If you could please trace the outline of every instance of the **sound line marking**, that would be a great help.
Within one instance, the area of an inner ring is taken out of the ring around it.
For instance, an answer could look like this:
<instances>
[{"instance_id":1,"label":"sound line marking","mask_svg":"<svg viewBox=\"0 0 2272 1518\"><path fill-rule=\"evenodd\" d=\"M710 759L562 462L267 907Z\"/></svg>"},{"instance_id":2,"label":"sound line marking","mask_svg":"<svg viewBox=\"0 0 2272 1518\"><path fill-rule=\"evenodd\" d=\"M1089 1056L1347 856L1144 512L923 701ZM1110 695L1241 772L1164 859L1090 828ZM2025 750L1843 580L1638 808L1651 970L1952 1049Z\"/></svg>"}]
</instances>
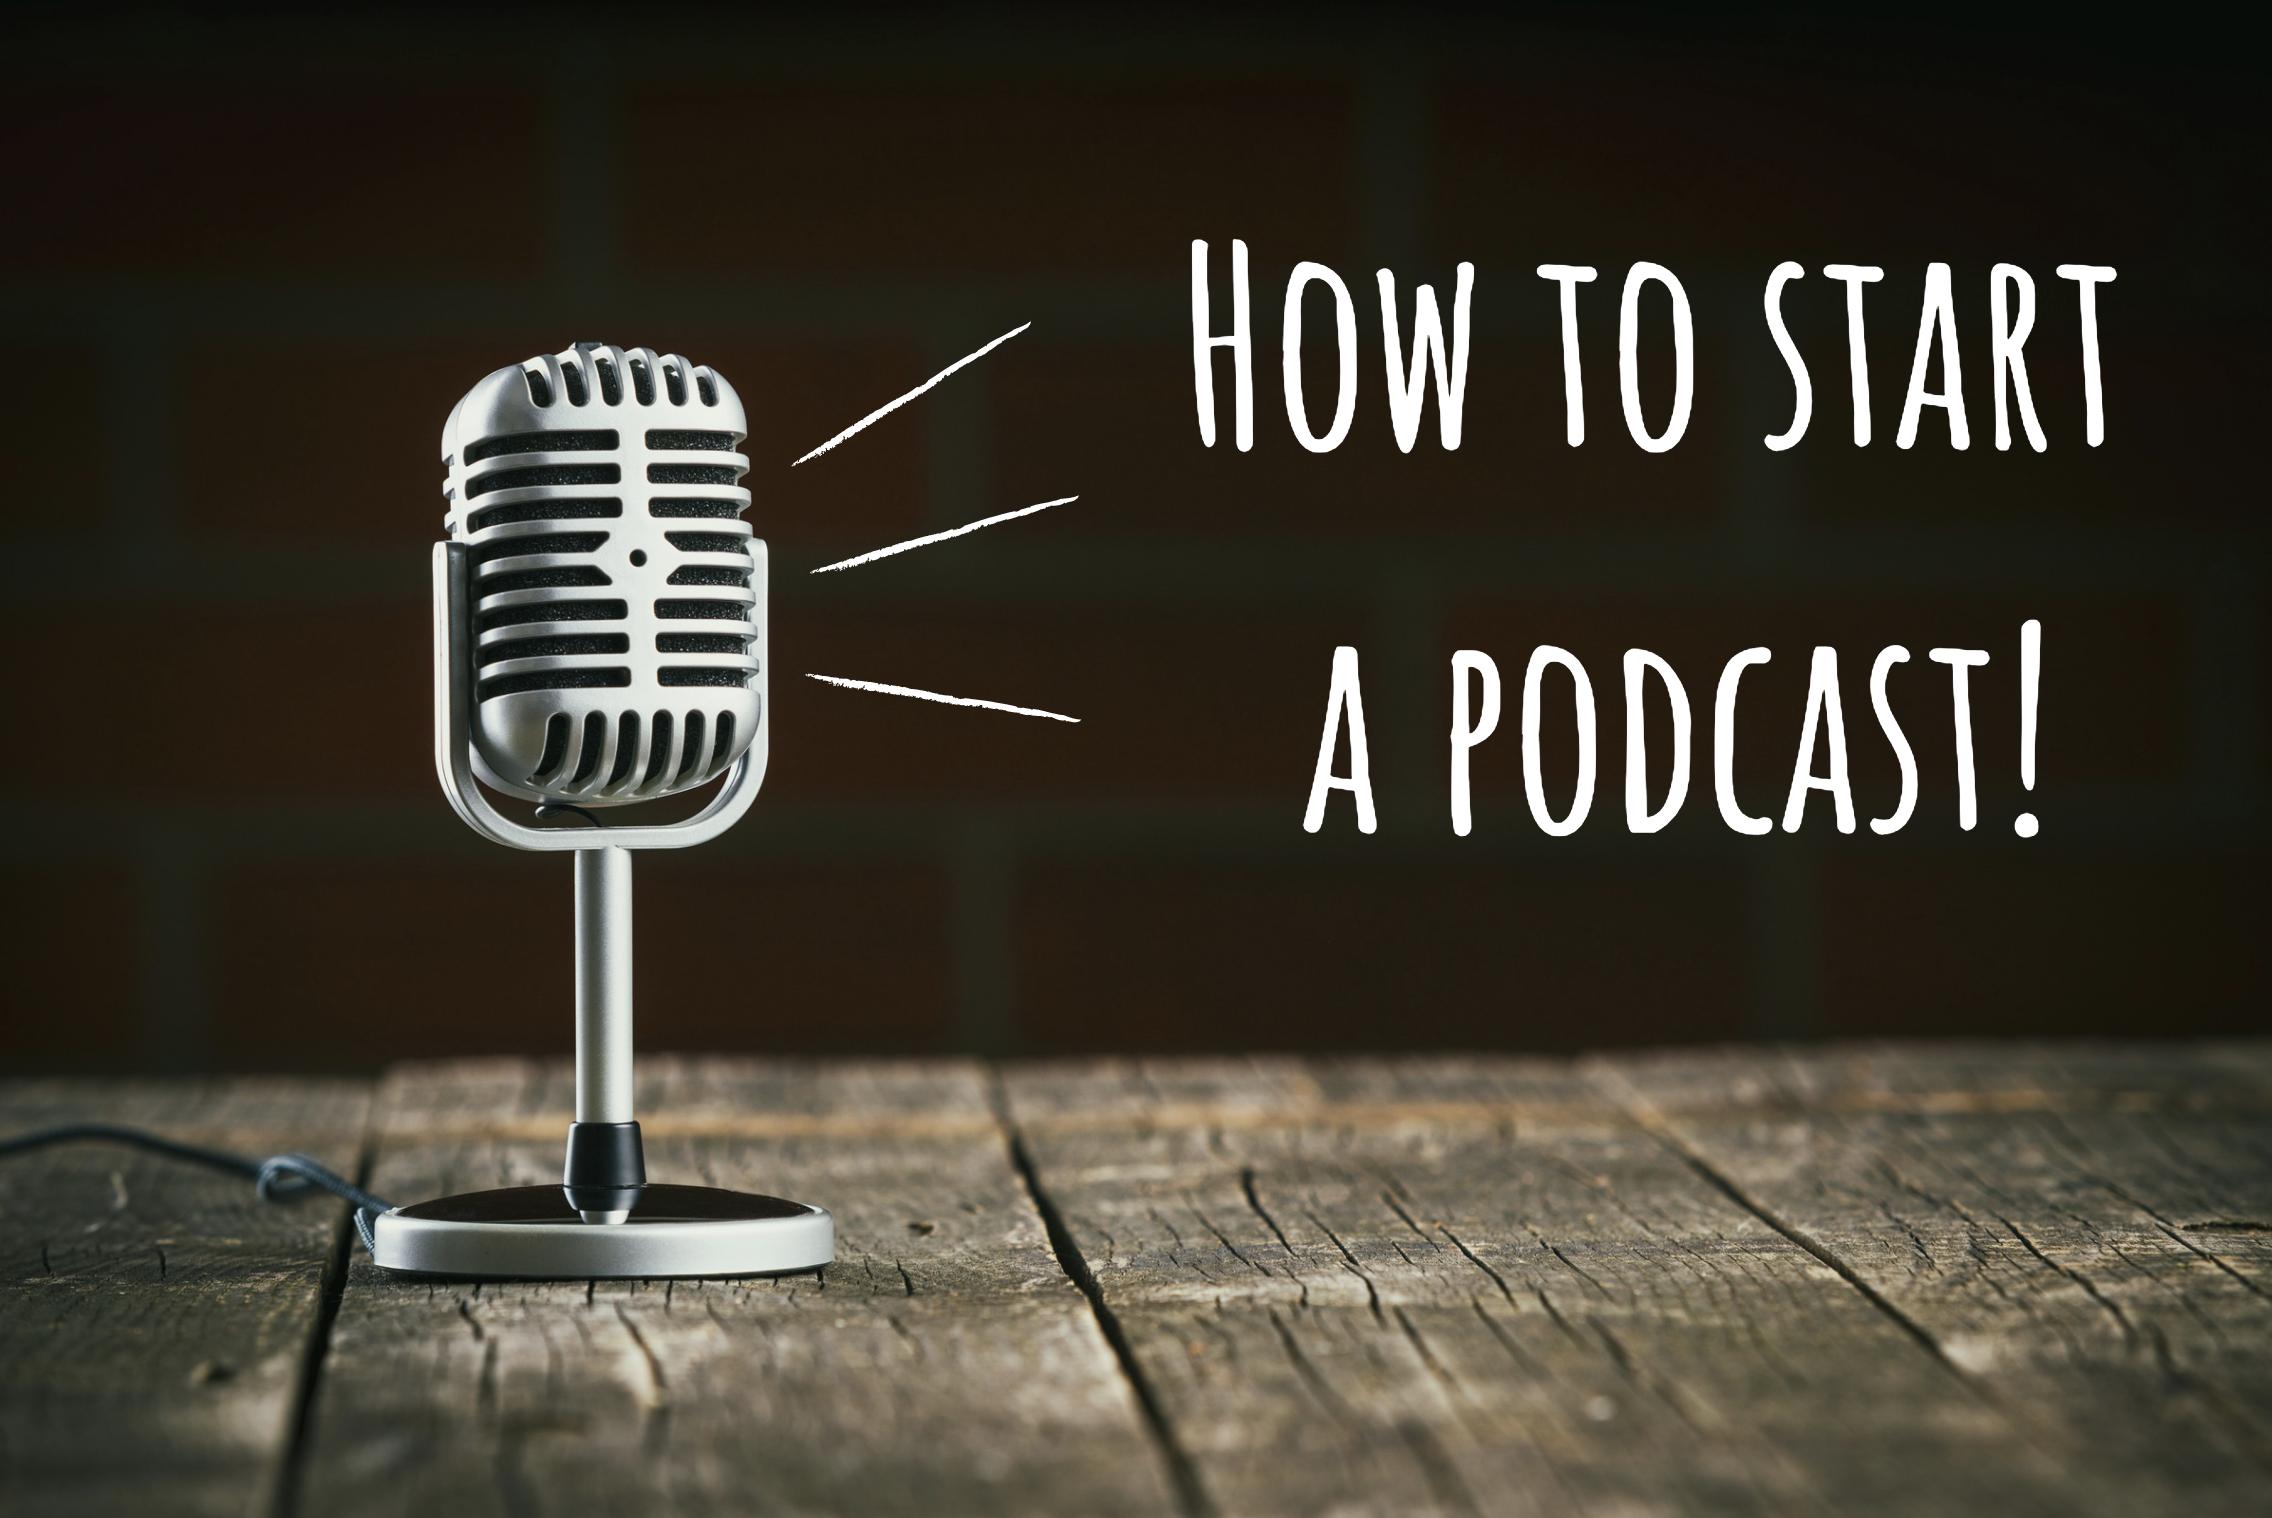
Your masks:
<instances>
[{"instance_id":1,"label":"sound line marking","mask_svg":"<svg viewBox=\"0 0 2272 1518\"><path fill-rule=\"evenodd\" d=\"M972 698L964 698L912 688L808 673L809 678L847 689L909 697L950 705L987 709L1014 714L1042 717L1067 723L1079 723L1081 719L1044 710L1027 708Z\"/></svg>"},{"instance_id":2,"label":"sound line marking","mask_svg":"<svg viewBox=\"0 0 2272 1518\"><path fill-rule=\"evenodd\" d=\"M809 572L815 574L854 567L920 547L957 537L987 527L1019 518L1059 505L1072 503L1080 498L1074 496L1045 502L977 521L952 529L906 541L815 569Z\"/></svg>"},{"instance_id":3,"label":"sound line marking","mask_svg":"<svg viewBox=\"0 0 2272 1518\"><path fill-rule=\"evenodd\" d=\"M893 411L926 393L950 376L1029 328L1033 323L1028 322L997 338L939 372L920 386L871 413L793 463L792 468L827 452Z\"/></svg>"}]
</instances>

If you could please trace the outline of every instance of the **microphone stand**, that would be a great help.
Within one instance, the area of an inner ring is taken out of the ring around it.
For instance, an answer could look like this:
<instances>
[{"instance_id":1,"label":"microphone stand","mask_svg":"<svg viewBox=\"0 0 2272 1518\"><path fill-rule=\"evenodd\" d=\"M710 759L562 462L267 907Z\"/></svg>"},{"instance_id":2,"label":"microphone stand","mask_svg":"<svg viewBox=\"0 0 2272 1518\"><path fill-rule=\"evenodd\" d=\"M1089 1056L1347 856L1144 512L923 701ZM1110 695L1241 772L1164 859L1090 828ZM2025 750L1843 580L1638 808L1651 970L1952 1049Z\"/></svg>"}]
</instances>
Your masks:
<instances>
[{"instance_id":1,"label":"microphone stand","mask_svg":"<svg viewBox=\"0 0 2272 1518\"><path fill-rule=\"evenodd\" d=\"M568 1140L563 1185L569 1203L587 1223L620 1224L630 1215L646 1182L641 1139L633 1113L632 967L633 952L631 854L621 846L583 848L575 852L576 1115Z\"/></svg>"}]
</instances>

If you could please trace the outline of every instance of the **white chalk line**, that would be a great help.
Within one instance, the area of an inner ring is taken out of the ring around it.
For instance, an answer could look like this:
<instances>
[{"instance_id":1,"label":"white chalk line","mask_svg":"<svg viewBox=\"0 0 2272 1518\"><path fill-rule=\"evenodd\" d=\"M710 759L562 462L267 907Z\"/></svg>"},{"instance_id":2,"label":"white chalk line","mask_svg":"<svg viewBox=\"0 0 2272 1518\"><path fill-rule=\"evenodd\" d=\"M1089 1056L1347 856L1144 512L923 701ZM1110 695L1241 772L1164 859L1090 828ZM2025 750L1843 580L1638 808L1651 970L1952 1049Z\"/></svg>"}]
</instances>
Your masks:
<instances>
[{"instance_id":1,"label":"white chalk line","mask_svg":"<svg viewBox=\"0 0 2272 1518\"><path fill-rule=\"evenodd\" d=\"M932 389L950 376L1029 328L1033 324L1029 322L995 339L941 371L923 384L866 416L793 463L793 468L827 452L888 414Z\"/></svg>"},{"instance_id":2,"label":"white chalk line","mask_svg":"<svg viewBox=\"0 0 2272 1518\"><path fill-rule=\"evenodd\" d=\"M1080 499L1076 496L1049 501L984 519L952 529L906 541L809 571L815 574L854 567L920 547L939 542L1022 517L1059 505L1071 503Z\"/></svg>"},{"instance_id":3,"label":"white chalk line","mask_svg":"<svg viewBox=\"0 0 2272 1518\"><path fill-rule=\"evenodd\" d=\"M1044 710L1027 708L972 698L964 698L912 688L809 673L807 677L842 688L915 698L944 704L992 710L1015 714L1048 718L1062 722L1078 724L1081 719Z\"/></svg>"}]
</instances>

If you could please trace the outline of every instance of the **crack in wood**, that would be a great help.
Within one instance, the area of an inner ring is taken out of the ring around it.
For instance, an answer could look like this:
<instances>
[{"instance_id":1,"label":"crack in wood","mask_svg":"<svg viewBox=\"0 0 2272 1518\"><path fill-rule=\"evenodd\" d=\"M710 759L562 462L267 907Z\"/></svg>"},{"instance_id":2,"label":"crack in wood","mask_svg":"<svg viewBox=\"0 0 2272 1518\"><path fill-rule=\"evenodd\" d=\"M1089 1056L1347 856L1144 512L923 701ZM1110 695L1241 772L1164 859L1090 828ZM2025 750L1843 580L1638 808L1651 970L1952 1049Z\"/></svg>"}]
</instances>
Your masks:
<instances>
[{"instance_id":1,"label":"crack in wood","mask_svg":"<svg viewBox=\"0 0 2272 1518\"><path fill-rule=\"evenodd\" d=\"M1944 1347L1928 1330L1867 1282L1851 1265L1753 1197L1691 1147L1649 1105L1620 1102L1627 1116L1665 1145L1706 1182L1776 1232L1832 1270L1962 1384L1984 1399L1995 1400L1993 1392L1952 1360Z\"/></svg>"},{"instance_id":2,"label":"crack in wood","mask_svg":"<svg viewBox=\"0 0 2272 1518\"><path fill-rule=\"evenodd\" d=\"M1314 1211L1304 1213L1329 1239L1342 1256L1346 1267L1365 1287L1371 1312L1377 1322L1385 1322L1379 1291L1373 1278L1359 1263L1343 1241Z\"/></svg>"},{"instance_id":3,"label":"crack in wood","mask_svg":"<svg viewBox=\"0 0 2272 1518\"><path fill-rule=\"evenodd\" d=\"M1485 1262L1445 1224L1439 1223L1438 1228L1455 1246L1459 1253L1490 1279L1509 1304L1513 1305L1515 1300L1506 1280L1495 1270Z\"/></svg>"},{"instance_id":4,"label":"crack in wood","mask_svg":"<svg viewBox=\"0 0 2272 1518\"><path fill-rule=\"evenodd\" d=\"M994 1106L1012 1164L1043 1224L1051 1248L1061 1268L1086 1299L1138 1405L1186 1518L1214 1518L1215 1510L1193 1460L1183 1446L1120 1321L1075 1242L1054 1199L1042 1185L1019 1128L1010 1118L997 1070L990 1085Z\"/></svg>"},{"instance_id":5,"label":"crack in wood","mask_svg":"<svg viewBox=\"0 0 2272 1518\"><path fill-rule=\"evenodd\" d=\"M1282 1230L1268 1211L1263 1206L1256 1192L1255 1170L1249 1166L1241 1169L1240 1176L1242 1192L1249 1207L1277 1239L1290 1260L1297 1259L1297 1253Z\"/></svg>"},{"instance_id":6,"label":"crack in wood","mask_svg":"<svg viewBox=\"0 0 2272 1518\"><path fill-rule=\"evenodd\" d=\"M340 1202L320 1282L317 1307L305 1339L296 1371L288 1428L277 1468L276 1483L270 1507L273 1518L297 1518L308 1456L315 1407L345 1292L352 1247L358 1237L352 1205ZM353 1174L356 1186L367 1186L375 1158L375 1137L368 1112Z\"/></svg>"},{"instance_id":7,"label":"crack in wood","mask_svg":"<svg viewBox=\"0 0 2272 1518\"><path fill-rule=\"evenodd\" d=\"M1997 1218L2029 1254L2051 1271L2074 1284L2114 1319L2121 1332L2126 1345L2135 1346L2139 1337L2137 1329L2124 1311L2083 1274L2047 1256L2014 1221L1999 1214Z\"/></svg>"}]
</instances>

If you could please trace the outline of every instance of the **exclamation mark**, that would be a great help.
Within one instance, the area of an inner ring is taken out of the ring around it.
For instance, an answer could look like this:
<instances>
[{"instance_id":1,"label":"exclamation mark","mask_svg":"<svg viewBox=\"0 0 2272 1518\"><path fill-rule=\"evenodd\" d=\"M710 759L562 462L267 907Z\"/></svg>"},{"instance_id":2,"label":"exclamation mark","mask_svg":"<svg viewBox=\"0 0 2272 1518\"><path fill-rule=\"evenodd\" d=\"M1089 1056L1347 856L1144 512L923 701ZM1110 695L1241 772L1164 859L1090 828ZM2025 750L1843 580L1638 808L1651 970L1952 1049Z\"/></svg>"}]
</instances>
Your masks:
<instances>
[{"instance_id":1,"label":"exclamation mark","mask_svg":"<svg viewBox=\"0 0 2272 1518\"><path fill-rule=\"evenodd\" d=\"M2041 650L2041 623L2031 618L2021 627L2021 737L2020 770L2023 787L2031 792L2035 785ZM2015 833L2022 838L2033 838L2039 830L2038 818L2031 812L2022 812L2014 820Z\"/></svg>"}]
</instances>

